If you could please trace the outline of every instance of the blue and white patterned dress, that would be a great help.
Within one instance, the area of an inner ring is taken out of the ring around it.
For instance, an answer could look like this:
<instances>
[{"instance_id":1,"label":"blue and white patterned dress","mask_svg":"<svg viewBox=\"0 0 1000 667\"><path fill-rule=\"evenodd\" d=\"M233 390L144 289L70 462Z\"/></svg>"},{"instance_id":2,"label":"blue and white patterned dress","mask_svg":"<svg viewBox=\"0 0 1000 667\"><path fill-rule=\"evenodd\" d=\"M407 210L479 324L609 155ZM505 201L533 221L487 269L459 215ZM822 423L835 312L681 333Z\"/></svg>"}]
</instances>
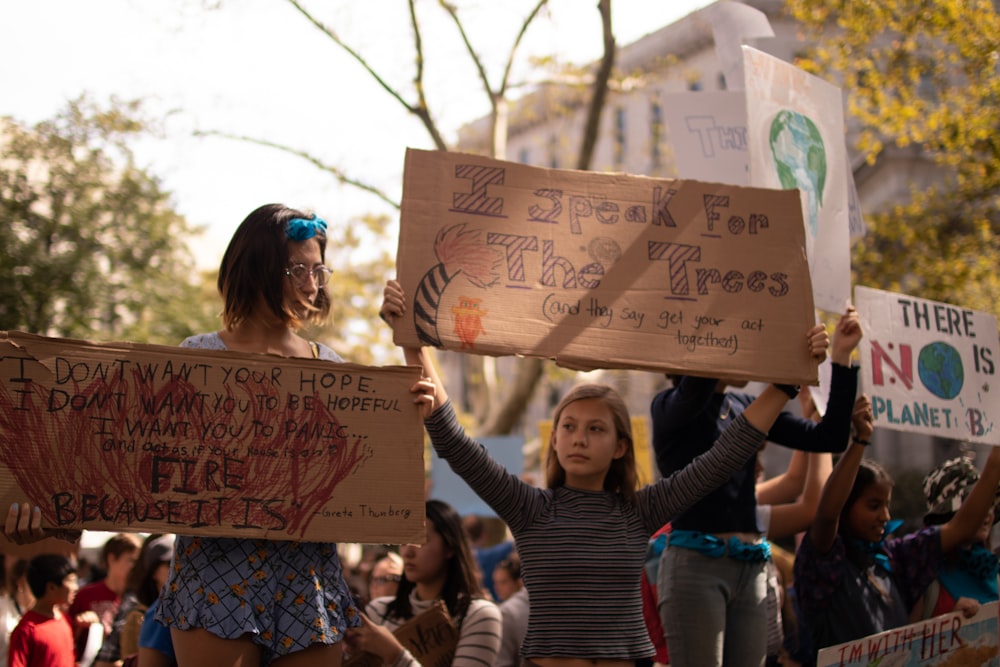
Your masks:
<instances>
[{"instance_id":1,"label":"blue and white patterned dress","mask_svg":"<svg viewBox=\"0 0 1000 667\"><path fill-rule=\"evenodd\" d=\"M164 625L183 630L202 628L220 637L233 639L248 635L263 649L264 664L317 643L332 644L339 642L347 628L360 626L360 616L344 578L335 543L277 541L260 539L200 537L178 535L169 578L161 594L156 619ZM180 346L222 350L227 349L217 332L187 338ZM334 362L344 362L333 350L319 344L317 357Z\"/></svg>"}]
</instances>

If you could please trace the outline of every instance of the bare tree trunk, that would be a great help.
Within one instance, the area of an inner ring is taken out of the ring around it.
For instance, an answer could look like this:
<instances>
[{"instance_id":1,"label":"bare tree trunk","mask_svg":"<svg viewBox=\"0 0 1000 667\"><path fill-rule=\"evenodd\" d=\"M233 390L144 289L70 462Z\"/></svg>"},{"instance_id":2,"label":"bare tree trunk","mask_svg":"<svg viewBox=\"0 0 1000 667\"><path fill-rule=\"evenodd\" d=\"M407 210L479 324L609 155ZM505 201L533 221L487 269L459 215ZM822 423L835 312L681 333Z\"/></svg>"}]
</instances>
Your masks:
<instances>
[{"instance_id":1,"label":"bare tree trunk","mask_svg":"<svg viewBox=\"0 0 1000 667\"><path fill-rule=\"evenodd\" d=\"M582 170L590 169L599 134L601 116L606 100L616 55L616 46L611 23L611 0L600 0L598 6L602 19L604 52L593 85L593 96L590 103L576 168ZM545 360L537 358L524 358L519 361L514 379L501 402L497 402L486 420L478 420L482 425L479 435L497 435L510 433L518 423L542 378Z\"/></svg>"}]
</instances>

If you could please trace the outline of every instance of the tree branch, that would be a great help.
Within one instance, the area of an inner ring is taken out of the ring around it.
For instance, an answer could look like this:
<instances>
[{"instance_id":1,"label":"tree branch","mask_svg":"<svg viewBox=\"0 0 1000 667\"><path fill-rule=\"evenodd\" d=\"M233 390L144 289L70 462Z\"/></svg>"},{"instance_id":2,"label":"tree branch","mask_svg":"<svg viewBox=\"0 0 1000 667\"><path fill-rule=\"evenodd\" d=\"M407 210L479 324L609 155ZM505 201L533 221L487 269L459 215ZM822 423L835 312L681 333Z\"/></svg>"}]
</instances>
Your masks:
<instances>
[{"instance_id":1,"label":"tree branch","mask_svg":"<svg viewBox=\"0 0 1000 667\"><path fill-rule=\"evenodd\" d=\"M526 18L513 44L509 53L508 58L497 94L503 97L506 93L508 88L509 78L516 52L527 31L529 26L537 16L543 7L547 4L548 0L539 0L535 7Z\"/></svg>"},{"instance_id":2,"label":"tree branch","mask_svg":"<svg viewBox=\"0 0 1000 667\"><path fill-rule=\"evenodd\" d=\"M276 149L308 161L318 168L331 174L341 183L358 188L371 194L399 211L401 205L378 188L348 176L339 168L325 163L318 158L303 150L295 149L285 145L262 139L242 135L238 135L214 130L196 130L194 136L212 136L241 141Z\"/></svg>"},{"instance_id":3,"label":"tree branch","mask_svg":"<svg viewBox=\"0 0 1000 667\"><path fill-rule=\"evenodd\" d=\"M448 146L439 131L431 116L427 102L425 88L423 83L424 61L422 34L417 20L414 0L409 0L408 4L413 32L416 58L416 70L414 80L414 84L418 99L416 107L410 107L411 111L418 116L430 135L436 147L440 150L448 150Z\"/></svg>"},{"instance_id":4,"label":"tree branch","mask_svg":"<svg viewBox=\"0 0 1000 667\"><path fill-rule=\"evenodd\" d=\"M290 4L318 29L330 38L333 42L344 50L368 72L382 88L394 98L410 112L419 116L418 109L410 104L372 68L366 59L359 53L340 39L334 31L304 8L298 0L285 0Z\"/></svg>"},{"instance_id":5,"label":"tree branch","mask_svg":"<svg viewBox=\"0 0 1000 667\"><path fill-rule=\"evenodd\" d=\"M593 95L589 109L584 131L580 152L578 158L577 169L584 170L589 170L598 139L600 119L606 99L609 87L609 81L614 65L616 54L615 40L612 29L611 14L611 0L600 0L598 7L602 18L604 53L594 82Z\"/></svg>"}]
</instances>

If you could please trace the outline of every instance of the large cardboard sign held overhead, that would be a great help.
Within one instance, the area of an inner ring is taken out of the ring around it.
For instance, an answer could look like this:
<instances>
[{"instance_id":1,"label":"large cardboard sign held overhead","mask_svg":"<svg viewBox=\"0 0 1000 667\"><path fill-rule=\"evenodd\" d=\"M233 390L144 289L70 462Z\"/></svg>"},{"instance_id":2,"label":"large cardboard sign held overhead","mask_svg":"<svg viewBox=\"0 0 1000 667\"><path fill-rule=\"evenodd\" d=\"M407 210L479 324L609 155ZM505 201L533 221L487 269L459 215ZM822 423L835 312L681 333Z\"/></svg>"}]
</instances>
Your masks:
<instances>
[{"instance_id":1,"label":"large cardboard sign held overhead","mask_svg":"<svg viewBox=\"0 0 1000 667\"><path fill-rule=\"evenodd\" d=\"M872 401L876 427L1000 445L1000 429L996 426L1000 413L1000 393L995 385L1000 353L996 318L990 314L939 302L859 286L855 288L855 302L866 333L859 346L862 362L862 382Z\"/></svg>"},{"instance_id":2,"label":"large cardboard sign held overhead","mask_svg":"<svg viewBox=\"0 0 1000 667\"><path fill-rule=\"evenodd\" d=\"M812 384L818 379L803 337L815 321L798 193L700 182L539 168L473 155L407 150L397 267L408 301L408 315L396 328L396 342L495 355L518 354L548 358L573 368L632 368Z\"/></svg>"},{"instance_id":3,"label":"large cardboard sign held overhead","mask_svg":"<svg viewBox=\"0 0 1000 667\"><path fill-rule=\"evenodd\" d=\"M46 527L266 538L282 540L393 543L424 542L423 429L409 389L419 376L419 369L403 367L374 368L315 360L129 343L101 344L0 332L0 507L27 501L40 506Z\"/></svg>"}]
</instances>

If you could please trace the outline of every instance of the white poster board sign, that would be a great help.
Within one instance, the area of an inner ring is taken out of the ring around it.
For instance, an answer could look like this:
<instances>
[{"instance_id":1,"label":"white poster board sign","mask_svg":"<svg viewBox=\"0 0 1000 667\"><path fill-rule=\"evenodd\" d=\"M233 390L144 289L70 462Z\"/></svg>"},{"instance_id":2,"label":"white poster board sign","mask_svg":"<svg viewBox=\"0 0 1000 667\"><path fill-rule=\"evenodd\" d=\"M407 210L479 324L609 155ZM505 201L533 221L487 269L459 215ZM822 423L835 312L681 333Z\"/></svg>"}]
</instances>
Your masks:
<instances>
[{"instance_id":1,"label":"white poster board sign","mask_svg":"<svg viewBox=\"0 0 1000 667\"><path fill-rule=\"evenodd\" d=\"M749 182L745 95L739 91L697 91L666 94L662 96L664 112L679 178L747 186Z\"/></svg>"},{"instance_id":2,"label":"white poster board sign","mask_svg":"<svg viewBox=\"0 0 1000 667\"><path fill-rule=\"evenodd\" d=\"M747 46L743 46L747 108L747 133L751 184L760 187L801 190L808 256L816 307L833 312L842 312L850 297L849 205L842 96L840 89L784 61Z\"/></svg>"},{"instance_id":3,"label":"white poster board sign","mask_svg":"<svg viewBox=\"0 0 1000 667\"><path fill-rule=\"evenodd\" d=\"M936 667L955 666L998 667L998 602L983 604L975 616L965 619L961 613L951 613L820 650L816 667L868 667L875 664L884 667Z\"/></svg>"},{"instance_id":4,"label":"white poster board sign","mask_svg":"<svg viewBox=\"0 0 1000 667\"><path fill-rule=\"evenodd\" d=\"M934 301L859 286L855 288L855 302L866 334L860 344L863 388L872 398L876 427L990 444L1000 444L1000 428L996 427L1000 409L1000 394L995 386L996 364L1000 358L996 318L990 314Z\"/></svg>"}]
</instances>

